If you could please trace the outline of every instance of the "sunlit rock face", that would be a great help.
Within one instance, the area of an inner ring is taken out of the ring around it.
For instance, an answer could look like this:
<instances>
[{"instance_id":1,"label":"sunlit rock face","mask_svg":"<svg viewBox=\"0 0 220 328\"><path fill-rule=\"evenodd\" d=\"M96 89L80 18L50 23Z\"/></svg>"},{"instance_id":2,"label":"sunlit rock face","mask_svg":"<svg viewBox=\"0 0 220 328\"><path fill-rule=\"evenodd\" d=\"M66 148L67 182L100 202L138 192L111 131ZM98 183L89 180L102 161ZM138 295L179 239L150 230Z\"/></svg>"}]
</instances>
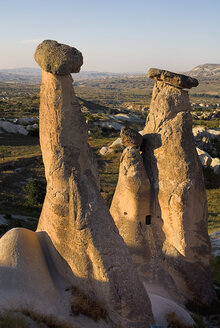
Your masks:
<instances>
[{"instance_id":1,"label":"sunlit rock face","mask_svg":"<svg viewBox=\"0 0 220 328\"><path fill-rule=\"evenodd\" d=\"M170 276L178 291L183 295L186 300L198 300L205 303L211 302L215 296L212 285L209 266L210 254L210 244L207 229L207 203L202 170L196 150L192 133L192 122L188 92L176 87L166 83L157 81L154 85L149 113L144 131L144 149L143 153L146 170L151 182L152 192L152 228L158 256L155 260L155 265L163 268Z\"/></svg>"},{"instance_id":2,"label":"sunlit rock face","mask_svg":"<svg viewBox=\"0 0 220 328\"><path fill-rule=\"evenodd\" d=\"M210 244L207 229L207 202L202 170L195 146L192 131L192 122L188 92L182 88L191 88L198 85L198 81L187 76L157 69L150 69L148 77L158 80L154 85L149 113L143 133L143 142L139 151L140 144L134 143L129 147L125 149L121 157L118 182L110 210L121 235L128 246L141 277L148 289L153 288L148 284L162 286L169 291L173 298L181 302L194 301L208 303L214 300L215 296L211 280L209 263L210 257ZM127 132L122 131L122 136Z\"/></svg>"},{"instance_id":3,"label":"sunlit rock face","mask_svg":"<svg viewBox=\"0 0 220 328\"><path fill-rule=\"evenodd\" d=\"M14 229L5 234L0 241L0 308L5 310L17 308L25 309L64 318L69 327L96 327L111 328L115 327L132 328L149 328L154 321L149 297L140 280L128 249L118 231L106 205L99 192L99 187L96 162L87 142L87 125L74 92L70 73L78 71L82 63L82 54L75 49L52 41L49 48L39 53L39 46L35 55L40 63L49 62L50 69L42 71L42 81L40 97L40 112L39 116L40 140L47 184L46 196L36 233L20 228ZM101 305L106 314L106 320L98 324L85 316L74 317L71 313L71 300L75 295L71 295L71 287L76 288ZM62 50L62 57L55 60L50 60L50 53L56 53L59 58L57 47ZM53 74L58 62L60 69ZM73 52L73 56L68 57L68 51Z\"/></svg>"},{"instance_id":4,"label":"sunlit rock face","mask_svg":"<svg viewBox=\"0 0 220 328\"><path fill-rule=\"evenodd\" d=\"M121 157L118 182L112 202L110 212L119 230L120 235L122 236L130 251L139 271L146 266L147 270L149 270L149 263L146 262L150 255L150 251L146 242L146 216L150 216L150 184L144 167L143 160L139 151L135 146L125 148Z\"/></svg>"},{"instance_id":5,"label":"sunlit rock face","mask_svg":"<svg viewBox=\"0 0 220 328\"><path fill-rule=\"evenodd\" d=\"M67 274L70 281L103 304L107 309L113 323L123 327L149 327L153 320L150 301L140 281L129 252L115 225L107 207L98 190L95 166L87 141L87 126L74 92L71 75L56 75L43 71L40 99L40 140L47 182L47 191L37 231L43 231L47 233L56 249L71 270L71 274Z\"/></svg>"}]
</instances>

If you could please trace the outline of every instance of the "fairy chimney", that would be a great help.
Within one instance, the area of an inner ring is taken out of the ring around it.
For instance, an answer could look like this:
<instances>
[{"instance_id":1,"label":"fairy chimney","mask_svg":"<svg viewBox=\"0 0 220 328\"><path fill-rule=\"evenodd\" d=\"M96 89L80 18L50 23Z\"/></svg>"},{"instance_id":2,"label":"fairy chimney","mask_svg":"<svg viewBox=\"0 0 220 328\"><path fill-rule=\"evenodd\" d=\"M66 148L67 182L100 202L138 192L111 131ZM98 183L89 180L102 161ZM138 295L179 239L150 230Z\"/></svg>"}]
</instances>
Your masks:
<instances>
[{"instance_id":1,"label":"fairy chimney","mask_svg":"<svg viewBox=\"0 0 220 328\"><path fill-rule=\"evenodd\" d=\"M192 120L190 112L190 105L188 92L183 88L190 88L199 85L197 80L187 76L157 69L150 69L148 76L156 80L153 90L150 109L143 135L144 139L143 156L146 170L150 180L152 192L152 222L151 227L157 248L157 259L155 259L155 267L160 262L159 266L169 273L178 291L183 295L186 300L198 300L204 303L210 303L215 296L211 279L209 263L210 259L210 243L207 228L208 216L206 194L201 164L196 151L192 130Z\"/></svg>"},{"instance_id":2,"label":"fairy chimney","mask_svg":"<svg viewBox=\"0 0 220 328\"><path fill-rule=\"evenodd\" d=\"M153 320L150 301L141 283L127 248L118 232L113 220L105 203L98 190L94 166L87 140L87 125L74 92L70 73L78 72L83 61L81 53L76 49L65 45L61 45L54 41L47 40L37 47L35 59L42 68L42 82L40 96L40 140L47 183L47 191L37 230L46 232L58 252L71 269L72 273L69 277L70 281L100 302L106 308L113 323L121 327L129 327L140 328L149 327Z\"/></svg>"}]
</instances>

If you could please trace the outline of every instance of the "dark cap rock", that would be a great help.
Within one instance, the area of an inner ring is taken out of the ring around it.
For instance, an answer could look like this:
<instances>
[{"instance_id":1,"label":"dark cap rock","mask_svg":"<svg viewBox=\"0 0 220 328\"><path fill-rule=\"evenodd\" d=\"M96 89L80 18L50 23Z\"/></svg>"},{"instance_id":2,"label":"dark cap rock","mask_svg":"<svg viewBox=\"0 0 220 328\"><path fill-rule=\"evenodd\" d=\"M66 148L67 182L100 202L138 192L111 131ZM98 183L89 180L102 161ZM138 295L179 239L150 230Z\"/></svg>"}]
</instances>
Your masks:
<instances>
[{"instance_id":1,"label":"dark cap rock","mask_svg":"<svg viewBox=\"0 0 220 328\"><path fill-rule=\"evenodd\" d=\"M132 146L137 148L141 148L140 147L142 143L143 139L142 135L140 134L135 130L130 128L124 127L122 127L120 135L122 142L122 143L125 147L129 147Z\"/></svg>"},{"instance_id":2,"label":"dark cap rock","mask_svg":"<svg viewBox=\"0 0 220 328\"><path fill-rule=\"evenodd\" d=\"M53 74L62 75L67 75L71 73L78 73L83 63L83 58L82 53L75 48L67 45L58 43L57 41L50 40L46 40L39 44L35 53L34 57L39 66L45 71L49 72Z\"/></svg>"},{"instance_id":3,"label":"dark cap rock","mask_svg":"<svg viewBox=\"0 0 220 328\"><path fill-rule=\"evenodd\" d=\"M193 87L197 87L199 84L198 80L189 76L168 71L155 68L150 68L148 72L148 77L155 80L161 81L176 87L181 88L185 88L190 89Z\"/></svg>"}]
</instances>

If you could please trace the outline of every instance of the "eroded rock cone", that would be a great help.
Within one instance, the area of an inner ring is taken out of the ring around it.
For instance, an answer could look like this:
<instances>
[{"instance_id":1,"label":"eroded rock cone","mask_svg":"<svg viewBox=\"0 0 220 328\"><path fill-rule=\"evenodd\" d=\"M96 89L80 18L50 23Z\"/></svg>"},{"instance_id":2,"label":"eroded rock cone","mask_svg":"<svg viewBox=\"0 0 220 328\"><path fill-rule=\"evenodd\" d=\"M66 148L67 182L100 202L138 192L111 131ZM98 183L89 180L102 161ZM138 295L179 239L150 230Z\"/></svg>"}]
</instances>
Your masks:
<instances>
[{"instance_id":1,"label":"eroded rock cone","mask_svg":"<svg viewBox=\"0 0 220 328\"><path fill-rule=\"evenodd\" d=\"M146 169L151 182L153 193L152 229L157 246L157 258L154 265L160 263L159 267L163 267L170 274L178 290L188 300L195 300L205 303L210 303L215 297L212 284L209 265L210 255L210 244L207 229L207 203L201 164L196 151L192 131L192 122L188 92L165 83L157 81L153 89L152 99L144 133L145 146L144 153Z\"/></svg>"},{"instance_id":2,"label":"eroded rock cone","mask_svg":"<svg viewBox=\"0 0 220 328\"><path fill-rule=\"evenodd\" d=\"M64 76L56 75L43 71L40 99L40 140L47 182L47 191L37 231L42 231L46 232L58 252L71 271L68 275L69 281L100 302L106 308L111 319L117 327L149 327L153 320L150 302L146 293L139 279L128 250L119 234L107 207L97 188L96 178L93 173L93 166L87 141L87 126L72 87L72 79L70 75ZM60 274L67 275L62 268Z\"/></svg>"},{"instance_id":3,"label":"eroded rock cone","mask_svg":"<svg viewBox=\"0 0 220 328\"><path fill-rule=\"evenodd\" d=\"M119 176L118 181L112 202L110 212L119 230L120 235L122 236L129 249L133 259L140 273L146 270L149 271L149 260L151 253L148 243L146 240L146 235L148 231L146 233L146 223L150 222L151 217L150 200L150 183L146 173L141 155L137 148L130 146L123 151L120 161Z\"/></svg>"}]
</instances>

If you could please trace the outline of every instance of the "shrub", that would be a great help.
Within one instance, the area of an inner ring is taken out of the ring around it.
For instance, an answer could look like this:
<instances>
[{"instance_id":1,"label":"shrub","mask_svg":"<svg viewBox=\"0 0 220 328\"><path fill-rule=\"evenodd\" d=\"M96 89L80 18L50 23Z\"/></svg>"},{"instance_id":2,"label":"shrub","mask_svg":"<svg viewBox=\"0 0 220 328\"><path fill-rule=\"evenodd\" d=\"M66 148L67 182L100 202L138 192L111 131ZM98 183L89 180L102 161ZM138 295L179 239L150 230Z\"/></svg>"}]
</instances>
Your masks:
<instances>
[{"instance_id":1,"label":"shrub","mask_svg":"<svg viewBox=\"0 0 220 328\"><path fill-rule=\"evenodd\" d=\"M39 328L42 327L42 328L46 326L48 328L69 328L69 325L63 321L61 321L54 316L50 315L44 315L40 313L34 311L26 310L21 310L21 313L28 317L36 323L37 323ZM24 328L26 328L25 326ZM75 328L77 328L76 326Z\"/></svg>"},{"instance_id":2,"label":"shrub","mask_svg":"<svg viewBox=\"0 0 220 328\"><path fill-rule=\"evenodd\" d=\"M184 324L179 320L174 312L171 312L166 315L167 323L168 323L167 328L193 328L193 326L191 325L186 325Z\"/></svg>"},{"instance_id":3,"label":"shrub","mask_svg":"<svg viewBox=\"0 0 220 328\"><path fill-rule=\"evenodd\" d=\"M28 133L29 136L39 137L39 129L35 129L31 128Z\"/></svg>"},{"instance_id":4,"label":"shrub","mask_svg":"<svg viewBox=\"0 0 220 328\"><path fill-rule=\"evenodd\" d=\"M203 168L204 179L205 181L205 185L207 189L212 189L219 188L220 186L220 175L216 175L211 167L206 167L208 168Z\"/></svg>"},{"instance_id":5,"label":"shrub","mask_svg":"<svg viewBox=\"0 0 220 328\"><path fill-rule=\"evenodd\" d=\"M206 327L203 320L202 316L197 315L193 315L193 319L196 324L196 327L199 328L206 328Z\"/></svg>"},{"instance_id":6,"label":"shrub","mask_svg":"<svg viewBox=\"0 0 220 328\"><path fill-rule=\"evenodd\" d=\"M12 215L7 213L4 215L4 218L7 220L11 220L12 219Z\"/></svg>"},{"instance_id":7,"label":"shrub","mask_svg":"<svg viewBox=\"0 0 220 328\"><path fill-rule=\"evenodd\" d=\"M46 191L46 181L42 179L31 179L28 183L24 188L25 193L26 193L29 205L38 205L43 203L45 197Z\"/></svg>"},{"instance_id":8,"label":"shrub","mask_svg":"<svg viewBox=\"0 0 220 328\"><path fill-rule=\"evenodd\" d=\"M214 315L219 314L220 310L220 300L217 299L212 302L213 303L208 304L204 304L199 301L201 300L196 300L196 299L192 301L188 301L185 305L187 309L195 314L201 315L204 316Z\"/></svg>"},{"instance_id":9,"label":"shrub","mask_svg":"<svg viewBox=\"0 0 220 328\"><path fill-rule=\"evenodd\" d=\"M29 326L27 320L23 317L17 313L16 312L14 313L10 311L8 311L0 314L0 328L28 328Z\"/></svg>"},{"instance_id":10,"label":"shrub","mask_svg":"<svg viewBox=\"0 0 220 328\"><path fill-rule=\"evenodd\" d=\"M72 297L71 304L71 310L74 315L77 315L82 314L87 316L91 318L96 322L102 319L105 320L107 319L107 310L98 302L90 298L90 296L86 295L76 287L72 287L71 289L73 298Z\"/></svg>"}]
</instances>

